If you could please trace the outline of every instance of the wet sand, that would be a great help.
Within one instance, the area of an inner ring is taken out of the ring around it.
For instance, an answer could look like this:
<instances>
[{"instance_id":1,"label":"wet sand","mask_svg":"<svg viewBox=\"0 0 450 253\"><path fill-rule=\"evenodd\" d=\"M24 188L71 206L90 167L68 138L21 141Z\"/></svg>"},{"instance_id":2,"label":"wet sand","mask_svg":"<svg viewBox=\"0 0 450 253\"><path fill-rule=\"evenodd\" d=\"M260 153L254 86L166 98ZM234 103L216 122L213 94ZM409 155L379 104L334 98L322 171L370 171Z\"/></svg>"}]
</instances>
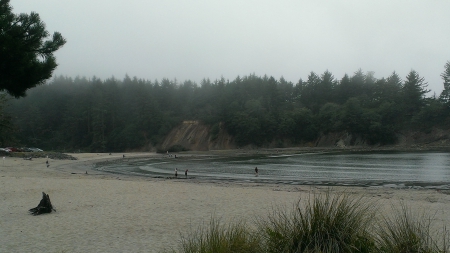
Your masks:
<instances>
[{"instance_id":1,"label":"wet sand","mask_svg":"<svg viewBox=\"0 0 450 253\"><path fill-rule=\"evenodd\" d=\"M213 182L178 179L160 179L108 174L93 169L93 164L98 161L123 159L121 154L73 154L78 160L50 160L47 168L45 158L29 160L6 157L0 167L0 252L156 252L172 247L177 248L181 235L204 224L207 225L211 216L220 218L224 221L243 219L251 223L255 217L265 217L276 206L285 206L289 208L300 199L306 199L312 194L328 191L328 187L315 186L236 183L227 181ZM405 203L412 211L432 213L435 228L440 229L445 224L450 225L450 217L447 213L450 207L450 196L448 192L428 189L408 189L357 187L332 187L333 192L344 192L356 197L362 196L369 201L375 201L381 213L389 213L392 206L399 207L401 202ZM42 191L48 193L57 212L38 216L31 216L27 210L38 205ZM141 153L124 154L126 158L152 156L157 154Z\"/></svg>"}]
</instances>

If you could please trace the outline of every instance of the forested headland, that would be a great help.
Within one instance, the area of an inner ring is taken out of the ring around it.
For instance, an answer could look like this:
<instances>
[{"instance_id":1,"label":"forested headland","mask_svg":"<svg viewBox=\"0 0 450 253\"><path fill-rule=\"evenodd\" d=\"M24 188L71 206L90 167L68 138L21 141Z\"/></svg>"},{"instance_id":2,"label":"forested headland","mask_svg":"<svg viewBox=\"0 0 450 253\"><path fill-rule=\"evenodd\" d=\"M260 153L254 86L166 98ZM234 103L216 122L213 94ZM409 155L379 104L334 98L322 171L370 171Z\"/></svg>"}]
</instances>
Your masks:
<instances>
[{"instance_id":1,"label":"forested headland","mask_svg":"<svg viewBox=\"0 0 450 253\"><path fill-rule=\"evenodd\" d=\"M282 146L285 139L294 146L313 141L321 135L343 131L361 136L371 145L395 144L399 132L410 130L427 132L434 128L449 129L450 123L450 62L446 63L442 76L444 89L442 93L428 96L427 83L415 70L403 78L394 72L390 76L377 79L372 72L357 71L338 80L329 70L319 74L311 72L305 80L301 79L295 84L282 78L276 79L272 77L251 75L236 78L231 81L223 78L215 80L203 79L200 84L190 81L179 82L175 80L150 81L126 76L121 80L112 77L108 79L56 77L48 83L29 90L26 97L17 99L2 97L1 140L3 146L33 146L49 150L104 152L156 149L170 131L185 120L195 120L210 126L210 139L218 138L219 126L232 136L237 146L251 145L261 147L273 144Z\"/></svg>"}]
</instances>

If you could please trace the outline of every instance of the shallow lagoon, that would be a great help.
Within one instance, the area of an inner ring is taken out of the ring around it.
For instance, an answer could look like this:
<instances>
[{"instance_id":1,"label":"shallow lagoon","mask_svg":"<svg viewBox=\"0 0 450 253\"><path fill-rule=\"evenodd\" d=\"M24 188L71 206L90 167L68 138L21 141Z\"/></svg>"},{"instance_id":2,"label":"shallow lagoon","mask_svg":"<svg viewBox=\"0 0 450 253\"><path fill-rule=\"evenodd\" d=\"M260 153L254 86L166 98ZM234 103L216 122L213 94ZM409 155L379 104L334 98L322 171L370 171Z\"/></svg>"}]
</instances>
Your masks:
<instances>
[{"instance_id":1,"label":"shallow lagoon","mask_svg":"<svg viewBox=\"0 0 450 253\"><path fill-rule=\"evenodd\" d=\"M97 169L113 173L128 174L155 177L174 177L174 169L178 168L178 178L184 178L184 171L188 169L188 179L207 180L211 181L222 180L268 183L299 184L330 185L382 186L399 187L423 187L443 189L450 189L450 153L445 152L324 152L322 153L312 153L284 154L280 153L227 156L213 155L189 155L179 154L178 157L163 155L152 158L98 165ZM258 167L259 173L255 175L254 167Z\"/></svg>"}]
</instances>

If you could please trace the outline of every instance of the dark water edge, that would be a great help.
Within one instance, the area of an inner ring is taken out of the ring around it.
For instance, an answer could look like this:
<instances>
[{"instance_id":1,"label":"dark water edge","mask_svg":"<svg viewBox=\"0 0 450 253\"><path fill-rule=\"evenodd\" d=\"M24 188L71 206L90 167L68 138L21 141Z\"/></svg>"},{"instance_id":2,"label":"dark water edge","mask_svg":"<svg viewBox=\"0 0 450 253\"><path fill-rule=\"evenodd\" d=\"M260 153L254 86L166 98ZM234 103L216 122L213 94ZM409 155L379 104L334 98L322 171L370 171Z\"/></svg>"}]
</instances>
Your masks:
<instances>
[{"instance_id":1,"label":"dark water edge","mask_svg":"<svg viewBox=\"0 0 450 253\"><path fill-rule=\"evenodd\" d=\"M398 154L402 155L406 154L413 159L417 156L423 155L429 153L442 153L447 160L447 154L450 154L450 148L446 147L434 147L432 148L415 147L406 149L383 148L359 149L335 149L331 148L321 149L270 149L246 150L235 150L200 152L186 152L174 154L170 158L165 154L160 154L146 158L130 158L98 163L95 165L95 169L107 173L137 177L161 179L172 179L198 183L204 182L209 183L264 184L286 185L335 186L370 187L383 188L416 189L423 189L450 190L450 181L447 177L450 173L450 162L444 167L440 166L445 173L443 180L435 181L380 179L363 180L347 179L328 180L307 178L305 179L284 178L270 177L270 175L263 175L255 176L250 173L244 174L240 174L236 173L231 176L226 173L209 174L205 173L188 173L188 178L186 179L182 168L199 167L203 166L211 169L211 163L224 163L225 168L229 162L243 163L250 168L254 167L251 161L254 159L261 159L273 156L283 157L307 155L336 156L350 156L354 157L372 155L386 155L390 156ZM172 168L168 169L164 167L151 168L147 171L142 169L145 165L153 162L158 162L171 165L168 167L180 167L177 179L173 174ZM176 159L173 157L177 155Z\"/></svg>"}]
</instances>

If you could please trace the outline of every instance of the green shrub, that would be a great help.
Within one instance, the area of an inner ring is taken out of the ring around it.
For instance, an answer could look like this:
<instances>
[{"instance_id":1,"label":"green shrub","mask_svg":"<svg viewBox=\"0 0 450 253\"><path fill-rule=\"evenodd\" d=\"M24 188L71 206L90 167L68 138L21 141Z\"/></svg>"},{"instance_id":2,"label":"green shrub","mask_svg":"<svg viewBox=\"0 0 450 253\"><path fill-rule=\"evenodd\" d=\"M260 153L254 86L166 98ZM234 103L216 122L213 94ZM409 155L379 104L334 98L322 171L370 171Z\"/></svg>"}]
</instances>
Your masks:
<instances>
[{"instance_id":1,"label":"green shrub","mask_svg":"<svg viewBox=\"0 0 450 253\"><path fill-rule=\"evenodd\" d=\"M177 152L188 151L190 150L181 145L174 145L172 146L167 150L170 152Z\"/></svg>"},{"instance_id":2,"label":"green shrub","mask_svg":"<svg viewBox=\"0 0 450 253\"><path fill-rule=\"evenodd\" d=\"M214 141L218 138L220 130L220 126L219 123L217 123L213 125L210 131L210 141Z\"/></svg>"}]
</instances>

